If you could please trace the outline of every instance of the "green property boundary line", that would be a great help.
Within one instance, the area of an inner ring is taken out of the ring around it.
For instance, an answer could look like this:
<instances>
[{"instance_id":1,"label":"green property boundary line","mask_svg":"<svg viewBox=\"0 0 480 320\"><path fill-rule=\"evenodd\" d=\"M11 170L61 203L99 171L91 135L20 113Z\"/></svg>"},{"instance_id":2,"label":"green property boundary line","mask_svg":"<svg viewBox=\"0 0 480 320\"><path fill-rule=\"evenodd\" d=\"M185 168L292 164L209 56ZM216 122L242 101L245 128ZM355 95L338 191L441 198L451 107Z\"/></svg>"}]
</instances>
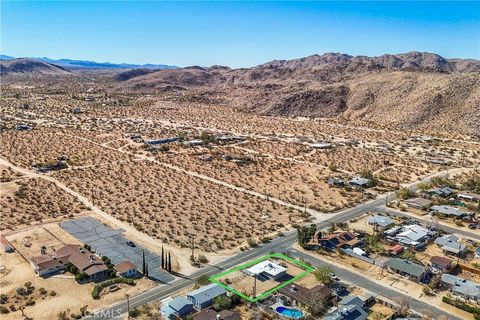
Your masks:
<instances>
[{"instance_id":1,"label":"green property boundary line","mask_svg":"<svg viewBox=\"0 0 480 320\"><path fill-rule=\"evenodd\" d=\"M277 253L272 253L241 265L229 270L223 272L210 278L209 277L209 281L217 284L229 291L236 294L246 300L250 302L256 302L260 300L265 298L274 292L282 288L314 271L315 269L308 265L295 259L289 257L283 254ZM293 278L273 288L254 298L250 297L223 283L218 280L219 278L231 273L248 268L249 267L265 260L271 258L279 258L301 267L307 270Z\"/></svg>"}]
</instances>

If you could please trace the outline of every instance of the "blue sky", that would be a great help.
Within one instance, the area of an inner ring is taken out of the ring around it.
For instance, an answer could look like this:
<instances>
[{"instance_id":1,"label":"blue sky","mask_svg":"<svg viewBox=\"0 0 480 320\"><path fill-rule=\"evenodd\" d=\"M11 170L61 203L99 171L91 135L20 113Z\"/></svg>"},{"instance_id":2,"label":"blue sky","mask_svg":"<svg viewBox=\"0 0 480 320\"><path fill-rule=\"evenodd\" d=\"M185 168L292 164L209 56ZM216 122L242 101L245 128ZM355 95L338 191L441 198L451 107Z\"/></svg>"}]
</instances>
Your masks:
<instances>
[{"instance_id":1,"label":"blue sky","mask_svg":"<svg viewBox=\"0 0 480 320\"><path fill-rule=\"evenodd\" d=\"M354 55L380 55L384 53L400 53L415 50L433 52L449 58L471 58L480 59L480 2L472 2L233 2L206 2L102 1L77 2L45 1L1 1L1 52L6 55L80 59L100 61L139 63L161 63L181 66L222 64L234 67L248 67L276 59L288 59L306 56L316 53L339 52Z\"/></svg>"}]
</instances>

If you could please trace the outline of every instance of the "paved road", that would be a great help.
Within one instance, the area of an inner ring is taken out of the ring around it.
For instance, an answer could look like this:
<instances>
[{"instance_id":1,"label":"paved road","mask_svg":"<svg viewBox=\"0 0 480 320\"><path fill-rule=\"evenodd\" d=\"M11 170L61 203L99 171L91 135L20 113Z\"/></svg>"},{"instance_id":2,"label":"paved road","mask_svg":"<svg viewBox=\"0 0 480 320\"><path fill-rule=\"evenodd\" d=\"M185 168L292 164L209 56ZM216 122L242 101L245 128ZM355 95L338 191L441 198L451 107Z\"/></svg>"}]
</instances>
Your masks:
<instances>
[{"instance_id":1,"label":"paved road","mask_svg":"<svg viewBox=\"0 0 480 320\"><path fill-rule=\"evenodd\" d=\"M164 285L158 286L140 294L130 298L130 307L137 307L150 302L167 298L176 292L180 291L193 284L195 280L204 275L213 275L218 273L222 270L227 269L274 251L279 252L289 251L291 245L295 243L296 239L296 230L291 230L282 237L275 239L269 243L263 244L257 248L242 252L213 266L208 266L186 277L178 279ZM358 217L367 212L375 211L385 204L386 196L382 196L376 199L342 211L331 218L317 224L317 229L321 229L329 227L333 223L341 223ZM357 274L340 269L334 267L339 276L356 284L378 295L388 297L393 297L401 295L398 291L384 287ZM93 315L84 319L120 319L122 314L127 313L127 301L125 300L97 312ZM430 309L438 315L445 313L422 302L408 297L411 300L410 305L415 311L420 312L426 309ZM307 259L316 259L314 264L322 263L321 259L309 257ZM387 199L391 201L395 199L395 194L390 194ZM427 181L433 176L441 175L443 173L428 176L422 181ZM460 319L448 314L448 319ZM419 182L410 185L413 190Z\"/></svg>"}]
</instances>

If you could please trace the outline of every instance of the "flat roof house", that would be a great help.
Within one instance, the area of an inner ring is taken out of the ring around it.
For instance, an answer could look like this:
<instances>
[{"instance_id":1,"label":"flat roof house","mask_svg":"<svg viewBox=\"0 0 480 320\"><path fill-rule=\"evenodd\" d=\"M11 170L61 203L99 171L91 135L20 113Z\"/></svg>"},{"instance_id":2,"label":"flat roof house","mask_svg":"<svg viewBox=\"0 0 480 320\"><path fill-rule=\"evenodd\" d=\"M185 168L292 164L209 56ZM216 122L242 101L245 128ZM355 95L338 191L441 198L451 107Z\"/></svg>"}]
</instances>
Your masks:
<instances>
[{"instance_id":1,"label":"flat roof house","mask_svg":"<svg viewBox=\"0 0 480 320\"><path fill-rule=\"evenodd\" d=\"M414 225L410 225L404 226L402 232L398 233L393 239L403 245L409 246L413 246L415 248L419 248L423 247L430 238L435 235L435 233L418 225L412 224Z\"/></svg>"},{"instance_id":2,"label":"flat roof house","mask_svg":"<svg viewBox=\"0 0 480 320\"><path fill-rule=\"evenodd\" d=\"M192 302L183 297L177 297L172 299L169 303L161 307L160 311L163 317L167 319L175 319L179 318L183 319L187 316L194 311Z\"/></svg>"},{"instance_id":3,"label":"flat roof house","mask_svg":"<svg viewBox=\"0 0 480 320\"><path fill-rule=\"evenodd\" d=\"M362 308L354 304L350 305L341 305L330 310L328 314L322 320L366 320L368 317L368 313Z\"/></svg>"},{"instance_id":4,"label":"flat roof house","mask_svg":"<svg viewBox=\"0 0 480 320\"><path fill-rule=\"evenodd\" d=\"M214 299L218 297L226 294L226 290L222 287L214 283L207 285L202 287L187 294L186 298L193 303L194 309L201 310L208 307L212 304Z\"/></svg>"},{"instance_id":5,"label":"flat roof house","mask_svg":"<svg viewBox=\"0 0 480 320\"><path fill-rule=\"evenodd\" d=\"M437 237L434 242L436 244L445 252L448 253L455 254L455 255L463 253L467 250L467 246L466 245L459 242L459 238L453 235L444 235L440 237Z\"/></svg>"},{"instance_id":6,"label":"flat roof house","mask_svg":"<svg viewBox=\"0 0 480 320\"><path fill-rule=\"evenodd\" d=\"M446 205L436 205L431 207L429 211L434 214L438 214L449 217L462 217L468 215L469 213L455 207Z\"/></svg>"},{"instance_id":7,"label":"flat roof house","mask_svg":"<svg viewBox=\"0 0 480 320\"><path fill-rule=\"evenodd\" d=\"M419 197L416 198L406 199L404 202L408 207L421 210L428 208L431 204L432 203L430 200Z\"/></svg>"},{"instance_id":8,"label":"flat roof house","mask_svg":"<svg viewBox=\"0 0 480 320\"><path fill-rule=\"evenodd\" d=\"M443 274L441 277L441 283L451 289L453 295L459 296L465 299L473 300L480 303L480 284L460 277L448 274Z\"/></svg>"},{"instance_id":9,"label":"flat roof house","mask_svg":"<svg viewBox=\"0 0 480 320\"><path fill-rule=\"evenodd\" d=\"M385 263L385 264L389 270L397 274L399 274L408 278L415 281L420 282L424 280L427 273L427 269L423 266L413 262L406 260L398 258L392 258Z\"/></svg>"},{"instance_id":10,"label":"flat roof house","mask_svg":"<svg viewBox=\"0 0 480 320\"><path fill-rule=\"evenodd\" d=\"M389 217L380 215L376 215L368 217L367 222L368 224L373 226L380 227L382 230L390 227L394 225L395 221Z\"/></svg>"},{"instance_id":11,"label":"flat roof house","mask_svg":"<svg viewBox=\"0 0 480 320\"><path fill-rule=\"evenodd\" d=\"M370 180L366 178L358 177L352 178L349 182L350 185L356 187L362 187L364 188L369 186L370 182Z\"/></svg>"},{"instance_id":12,"label":"flat roof house","mask_svg":"<svg viewBox=\"0 0 480 320\"><path fill-rule=\"evenodd\" d=\"M427 192L434 196L438 196L444 198L446 198L451 196L454 194L454 190L449 187L443 187L432 190L431 190Z\"/></svg>"},{"instance_id":13,"label":"flat roof house","mask_svg":"<svg viewBox=\"0 0 480 320\"><path fill-rule=\"evenodd\" d=\"M285 276L287 269L269 260L264 261L260 262L247 269L243 270L243 272L249 275L253 276L257 276L264 277L268 279L272 279L277 280Z\"/></svg>"}]
</instances>

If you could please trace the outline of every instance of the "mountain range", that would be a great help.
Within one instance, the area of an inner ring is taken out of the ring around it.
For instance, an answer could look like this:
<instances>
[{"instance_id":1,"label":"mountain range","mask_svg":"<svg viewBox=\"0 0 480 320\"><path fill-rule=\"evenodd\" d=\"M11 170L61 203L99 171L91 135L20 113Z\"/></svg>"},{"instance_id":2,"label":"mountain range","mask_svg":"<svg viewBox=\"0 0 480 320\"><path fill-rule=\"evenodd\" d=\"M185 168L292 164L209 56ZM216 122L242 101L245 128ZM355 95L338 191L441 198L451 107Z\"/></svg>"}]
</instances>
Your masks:
<instances>
[{"instance_id":1,"label":"mountain range","mask_svg":"<svg viewBox=\"0 0 480 320\"><path fill-rule=\"evenodd\" d=\"M161 64L142 64L144 65L136 64L120 63L102 62L98 62L86 60L59 59L52 59L45 57L40 57L36 58L23 58L26 59L30 59L44 62L57 65L63 67L71 69L130 69L134 68L157 69L169 69L178 68L178 67L169 65ZM11 56L5 55L0 55L0 60L12 60L17 58Z\"/></svg>"},{"instance_id":2,"label":"mountain range","mask_svg":"<svg viewBox=\"0 0 480 320\"><path fill-rule=\"evenodd\" d=\"M371 123L380 126L406 130L419 129L480 135L480 61L472 59L447 59L433 53L419 52L410 52L401 54L387 54L375 57L354 56L338 53L330 53L289 60L274 60L254 67L234 69L224 66L174 68L156 70L149 68L133 68L113 74L110 91L122 92L168 94L173 97L178 96L184 101L221 104L248 112L272 116L296 116L337 118L353 122ZM28 73L76 75L75 69L48 62L29 59L0 60L0 73L5 74Z\"/></svg>"},{"instance_id":3,"label":"mountain range","mask_svg":"<svg viewBox=\"0 0 480 320\"><path fill-rule=\"evenodd\" d=\"M388 127L409 129L414 128L441 131L449 131L480 135L480 61L471 59L446 59L436 54L420 52L410 52L396 55L388 54L376 57L354 56L337 53L329 53L290 60L276 60L251 68L232 69L224 66L214 66L206 68L196 66L171 70L149 71L130 71L116 75L117 84L115 90L125 92L138 92L151 93L174 92L182 94L183 98L210 103L221 103L246 111L266 115L283 116L335 117L354 121L358 120Z\"/></svg>"}]
</instances>

